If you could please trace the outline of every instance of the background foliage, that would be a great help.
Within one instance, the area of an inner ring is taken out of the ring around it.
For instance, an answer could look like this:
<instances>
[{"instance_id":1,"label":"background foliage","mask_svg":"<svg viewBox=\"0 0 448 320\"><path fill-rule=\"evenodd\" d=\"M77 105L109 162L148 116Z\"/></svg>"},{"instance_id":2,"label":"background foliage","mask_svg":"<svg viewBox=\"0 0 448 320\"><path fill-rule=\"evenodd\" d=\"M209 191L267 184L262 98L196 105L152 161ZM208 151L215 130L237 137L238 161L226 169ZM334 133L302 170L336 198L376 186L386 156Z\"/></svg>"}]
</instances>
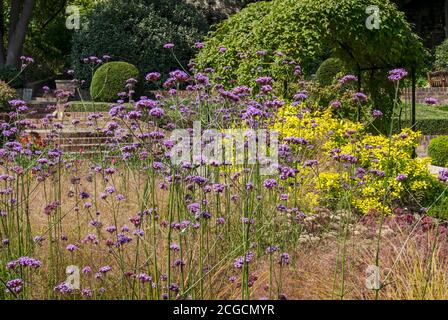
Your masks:
<instances>
[{"instance_id":1,"label":"background foliage","mask_svg":"<svg viewBox=\"0 0 448 320\"><path fill-rule=\"evenodd\" d=\"M445 40L443 43L436 47L435 54L435 61L434 66L437 70L444 71L448 71L448 40Z\"/></svg>"},{"instance_id":2,"label":"background foliage","mask_svg":"<svg viewBox=\"0 0 448 320\"><path fill-rule=\"evenodd\" d=\"M291 70L291 61L299 62L305 77L313 74L320 62L331 54L342 61L351 69L357 70L362 76L363 90L370 94L376 108L383 112L386 120L391 118L394 88L387 80L387 70L398 66L418 69L422 67L425 54L422 43L416 35L412 33L410 24L406 21L404 13L400 12L394 4L387 0L275 0L271 2L259 2L249 6L217 26L207 39L205 49L198 54L197 59L198 68L213 67L224 84L254 84L254 80L261 75L268 75L281 82L292 82L296 81ZM377 5L380 11L380 28L369 30L366 26L366 8L371 5ZM256 50L265 50L267 54L257 57ZM219 50L220 46L228 49L223 53ZM278 52L284 53L287 57L279 57ZM381 123L376 123L377 127L382 130Z\"/></svg>"},{"instance_id":3,"label":"background foliage","mask_svg":"<svg viewBox=\"0 0 448 320\"><path fill-rule=\"evenodd\" d=\"M111 0L97 5L85 15L82 22L83 28L74 34L71 57L78 78L84 79L89 83L91 76L88 67L82 63L82 58L92 55L100 56L107 54L111 56L113 60L121 60L135 64L142 73L155 70L166 73L178 64L169 50L163 48L164 44L170 42L175 43L174 51L180 63L186 65L194 53L193 44L202 38L208 27L207 23L203 15L192 6L180 0L134 0L130 3L119 0Z\"/></svg>"},{"instance_id":4,"label":"background foliage","mask_svg":"<svg viewBox=\"0 0 448 320\"><path fill-rule=\"evenodd\" d=\"M448 136L443 136L432 139L428 147L428 154L432 159L432 163L433 165L445 167L448 163Z\"/></svg>"}]
</instances>

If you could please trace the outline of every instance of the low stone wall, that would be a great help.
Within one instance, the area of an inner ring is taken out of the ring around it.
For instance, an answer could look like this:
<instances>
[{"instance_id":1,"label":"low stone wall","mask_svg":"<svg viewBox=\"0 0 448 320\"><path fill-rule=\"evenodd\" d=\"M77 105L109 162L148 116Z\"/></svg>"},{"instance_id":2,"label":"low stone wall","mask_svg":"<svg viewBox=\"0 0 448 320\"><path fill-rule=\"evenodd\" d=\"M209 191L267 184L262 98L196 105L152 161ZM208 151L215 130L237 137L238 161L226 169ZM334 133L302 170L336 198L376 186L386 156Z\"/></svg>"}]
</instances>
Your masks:
<instances>
[{"instance_id":1,"label":"low stone wall","mask_svg":"<svg viewBox=\"0 0 448 320\"><path fill-rule=\"evenodd\" d=\"M437 98L441 104L448 104L448 87L443 88L441 87L431 87L429 88L416 88L416 103L420 104L424 104L427 97ZM402 91L402 95L401 97L402 101L409 103L411 102L412 92L411 88L404 88Z\"/></svg>"}]
</instances>

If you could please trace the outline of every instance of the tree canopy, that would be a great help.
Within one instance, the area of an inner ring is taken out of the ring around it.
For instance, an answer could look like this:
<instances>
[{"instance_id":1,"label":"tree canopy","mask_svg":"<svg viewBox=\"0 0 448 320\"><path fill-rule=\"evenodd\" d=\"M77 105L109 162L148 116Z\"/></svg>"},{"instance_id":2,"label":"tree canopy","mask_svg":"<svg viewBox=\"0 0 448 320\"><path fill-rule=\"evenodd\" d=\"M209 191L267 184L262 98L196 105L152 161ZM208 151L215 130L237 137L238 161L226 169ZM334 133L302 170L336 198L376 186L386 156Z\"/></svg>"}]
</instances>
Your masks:
<instances>
[{"instance_id":1,"label":"tree canopy","mask_svg":"<svg viewBox=\"0 0 448 320\"><path fill-rule=\"evenodd\" d=\"M284 58L278 58L278 52L283 53L289 58L300 63L305 74L314 73L318 63L330 51L333 56L339 58L347 64L362 69L370 69L399 66L417 68L423 63L424 50L419 37L412 33L410 24L406 21L404 13L400 12L394 4L388 0L275 0L270 2L258 2L250 5L217 26L205 42L205 47L196 58L199 68L214 67L218 75L226 81L235 80L239 83L247 83L259 74L270 75L280 80L291 75L284 67ZM370 29L366 27L366 21L370 14L365 11L371 4L379 8L379 29ZM257 54L260 50L266 51L263 55Z\"/></svg>"},{"instance_id":2,"label":"tree canopy","mask_svg":"<svg viewBox=\"0 0 448 320\"><path fill-rule=\"evenodd\" d=\"M93 55L100 56L107 54L111 56L112 60L119 60L132 63L138 67L141 72L147 72L156 70L165 73L175 66L179 67L171 51L163 48L164 43L175 43L174 51L179 62L185 65L194 54L194 43L202 38L208 29L208 25L203 15L191 5L186 4L183 0L134 0L130 3L122 0L110 0L99 3L83 17L81 29L76 31L73 38L72 55L72 62L79 78L89 81L90 77L89 69L81 62L84 57Z\"/></svg>"}]
</instances>

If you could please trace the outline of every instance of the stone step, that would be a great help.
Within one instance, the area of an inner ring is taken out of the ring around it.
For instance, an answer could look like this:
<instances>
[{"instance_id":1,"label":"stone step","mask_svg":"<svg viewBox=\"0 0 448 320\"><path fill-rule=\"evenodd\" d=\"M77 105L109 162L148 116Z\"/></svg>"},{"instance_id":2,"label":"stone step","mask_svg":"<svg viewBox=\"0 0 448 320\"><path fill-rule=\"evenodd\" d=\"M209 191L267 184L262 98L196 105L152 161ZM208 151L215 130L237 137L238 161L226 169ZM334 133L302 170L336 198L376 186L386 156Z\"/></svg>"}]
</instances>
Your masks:
<instances>
[{"instance_id":1,"label":"stone step","mask_svg":"<svg viewBox=\"0 0 448 320\"><path fill-rule=\"evenodd\" d=\"M66 130L74 130L72 131L80 130L93 131L97 131L98 127L101 131L102 130L106 128L107 122L102 122L94 123L90 126L85 123L80 123L75 126L70 122L62 122L55 120L45 123L42 120L36 119L33 120L29 119L27 120L31 120L31 125L32 123L34 129L49 130L55 128L55 124L62 125L63 129Z\"/></svg>"},{"instance_id":2,"label":"stone step","mask_svg":"<svg viewBox=\"0 0 448 320\"><path fill-rule=\"evenodd\" d=\"M90 151L95 151L99 152L105 150L110 150L110 148L109 144L95 144L97 143L91 144L87 143L85 144L63 144L59 145L59 148L64 152L81 152L89 150Z\"/></svg>"},{"instance_id":3,"label":"stone step","mask_svg":"<svg viewBox=\"0 0 448 320\"><path fill-rule=\"evenodd\" d=\"M59 144L63 145L64 144L80 145L83 144L104 144L110 143L114 142L109 139L111 138L105 137L74 137L76 138L71 137L69 138L60 138L57 140Z\"/></svg>"}]
</instances>

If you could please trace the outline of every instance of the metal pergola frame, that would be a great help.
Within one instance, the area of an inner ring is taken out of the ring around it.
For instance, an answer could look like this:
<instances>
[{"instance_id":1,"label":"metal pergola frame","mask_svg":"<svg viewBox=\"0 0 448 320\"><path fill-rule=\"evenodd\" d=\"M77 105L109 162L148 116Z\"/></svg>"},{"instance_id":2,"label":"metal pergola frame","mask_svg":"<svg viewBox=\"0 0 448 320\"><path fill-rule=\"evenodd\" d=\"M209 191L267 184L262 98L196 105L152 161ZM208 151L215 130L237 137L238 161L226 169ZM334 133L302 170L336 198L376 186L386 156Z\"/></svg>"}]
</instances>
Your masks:
<instances>
[{"instance_id":1,"label":"metal pergola frame","mask_svg":"<svg viewBox=\"0 0 448 320\"><path fill-rule=\"evenodd\" d=\"M410 71L411 79L411 129L416 132L416 68L413 66ZM387 70L389 70L394 67L392 66L373 67L367 68L361 68L358 64L358 75L357 73L358 81L358 91L361 91L362 83L362 72L364 71ZM401 66L395 66L395 69L397 67L403 67Z\"/></svg>"}]
</instances>

